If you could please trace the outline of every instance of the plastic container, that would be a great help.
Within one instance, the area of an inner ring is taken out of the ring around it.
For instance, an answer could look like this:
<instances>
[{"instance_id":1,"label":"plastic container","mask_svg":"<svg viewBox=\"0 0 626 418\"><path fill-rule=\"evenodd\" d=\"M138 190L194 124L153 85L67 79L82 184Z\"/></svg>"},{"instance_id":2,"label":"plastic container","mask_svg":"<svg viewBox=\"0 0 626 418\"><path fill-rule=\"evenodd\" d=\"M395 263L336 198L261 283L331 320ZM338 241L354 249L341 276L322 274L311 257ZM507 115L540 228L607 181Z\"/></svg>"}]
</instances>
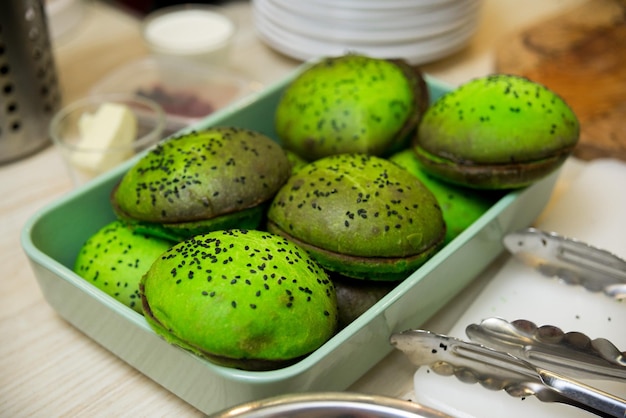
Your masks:
<instances>
[{"instance_id":1,"label":"plastic container","mask_svg":"<svg viewBox=\"0 0 626 418\"><path fill-rule=\"evenodd\" d=\"M478 220L372 307L342 330L316 351L294 365L273 371L253 372L220 367L166 342L154 333L142 316L97 289L71 271L75 256L85 240L114 217L109 201L110 190L135 161L131 160L96 180L87 187L76 190L44 208L27 221L22 234L22 244L46 300L64 318L87 335L138 370L206 414L210 414L237 404L286 393L317 391L343 391L392 350L388 339L393 332L419 327L461 291L503 251L502 238L507 232L526 227L540 214L549 199L558 176L556 172L529 187L506 194ZM273 123L275 109L284 89L294 74L242 103L238 103L205 119L194 127L201 128L217 125L237 126L255 130L275 138ZM428 79L431 98L438 98L450 89L434 80ZM67 219L72 219L72 228L67 227Z\"/></svg>"},{"instance_id":2,"label":"plastic container","mask_svg":"<svg viewBox=\"0 0 626 418\"><path fill-rule=\"evenodd\" d=\"M95 83L90 92L93 96L111 93L133 93L156 101L164 110L166 117L166 133L171 133L198 122L210 114L260 89L260 84L231 71L209 65L194 63L182 63L176 60L158 59L151 55L128 63L114 71Z\"/></svg>"}]
</instances>

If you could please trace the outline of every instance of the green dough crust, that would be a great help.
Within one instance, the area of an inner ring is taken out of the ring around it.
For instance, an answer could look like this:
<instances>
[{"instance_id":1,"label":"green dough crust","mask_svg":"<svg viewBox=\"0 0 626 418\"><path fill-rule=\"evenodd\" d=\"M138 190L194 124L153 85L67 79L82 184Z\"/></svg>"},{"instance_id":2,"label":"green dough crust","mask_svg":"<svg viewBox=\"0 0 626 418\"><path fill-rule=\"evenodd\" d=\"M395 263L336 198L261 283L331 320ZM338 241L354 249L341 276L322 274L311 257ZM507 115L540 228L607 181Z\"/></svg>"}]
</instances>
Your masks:
<instances>
[{"instance_id":1,"label":"green dough crust","mask_svg":"<svg viewBox=\"0 0 626 418\"><path fill-rule=\"evenodd\" d=\"M376 276L376 265L385 270L406 258L428 258L421 255L431 255L433 248L438 248L443 241L445 234L445 226L440 208L433 194L414 176L388 160L363 154L342 154L320 159L300 169L280 190L274 199L268 212L268 227L274 232L289 236L326 254L316 259L325 267L335 271L343 264L342 273L354 277L352 273L362 277L366 270L372 277ZM325 263L332 253L337 255L339 262ZM359 267L358 271L350 271L352 266L367 265L366 269Z\"/></svg>"},{"instance_id":2,"label":"green dough crust","mask_svg":"<svg viewBox=\"0 0 626 418\"><path fill-rule=\"evenodd\" d=\"M446 180L471 187L500 189L524 186L548 174L562 164L578 142L580 131L578 119L569 106L556 94L544 86L522 77L503 74L497 74L474 79L443 96L429 107L423 117L414 142L414 149L417 156L428 171Z\"/></svg>"},{"instance_id":3,"label":"green dough crust","mask_svg":"<svg viewBox=\"0 0 626 418\"><path fill-rule=\"evenodd\" d=\"M80 249L74 264L74 272L96 287L137 312L143 314L139 294L139 282L144 273L148 271L152 262L173 245L174 242L156 238L135 231L125 225L122 221L116 220L104 226L89 238Z\"/></svg>"},{"instance_id":4,"label":"green dough crust","mask_svg":"<svg viewBox=\"0 0 626 418\"><path fill-rule=\"evenodd\" d=\"M420 72L399 60L378 59L355 54L326 58L310 67L293 80L283 94L276 109L275 120L276 131L284 146L309 161L340 153L364 153L379 155L391 152L409 139L428 103L428 94L425 82Z\"/></svg>"},{"instance_id":5,"label":"green dough crust","mask_svg":"<svg viewBox=\"0 0 626 418\"><path fill-rule=\"evenodd\" d=\"M247 209L209 219L190 222L172 223L156 223L136 221L129 219L124 220L127 224L138 232L149 235L178 242L191 237L212 231L222 230L234 228L249 229L257 229L264 221L268 203L264 202L263 204Z\"/></svg>"},{"instance_id":6,"label":"green dough crust","mask_svg":"<svg viewBox=\"0 0 626 418\"><path fill-rule=\"evenodd\" d=\"M291 236L271 222L268 222L268 231L284 236L306 250L317 262L328 270L350 278L363 279L370 281L400 281L406 278L409 273L415 270L429 259L440 249L441 245L435 245L420 253L412 256L398 257L368 257L352 256L330 251L310 245Z\"/></svg>"},{"instance_id":7,"label":"green dough crust","mask_svg":"<svg viewBox=\"0 0 626 418\"><path fill-rule=\"evenodd\" d=\"M488 210L503 196L502 192L483 190L477 190L455 185L441 180L433 176L423 169L412 149L408 149L390 156L389 160L399 165L414 175L433 193L441 208L446 227L446 235L445 244L451 241L478 219Z\"/></svg>"},{"instance_id":8,"label":"green dough crust","mask_svg":"<svg viewBox=\"0 0 626 418\"><path fill-rule=\"evenodd\" d=\"M334 286L322 268L314 262L306 252L284 238L261 230L238 230L216 231L181 242L162 255L143 278L140 287L146 318L155 331L169 341L221 365L252 370L272 369L289 364L319 348L336 332L338 313Z\"/></svg>"},{"instance_id":9,"label":"green dough crust","mask_svg":"<svg viewBox=\"0 0 626 418\"><path fill-rule=\"evenodd\" d=\"M189 222L204 221L255 207L270 200L290 175L290 163L283 149L269 137L253 131L230 127L219 127L201 131L188 133L168 139L149 152L126 173L112 194L113 207L119 217L144 222L170 224L183 224L183 228L189 227Z\"/></svg>"}]
</instances>

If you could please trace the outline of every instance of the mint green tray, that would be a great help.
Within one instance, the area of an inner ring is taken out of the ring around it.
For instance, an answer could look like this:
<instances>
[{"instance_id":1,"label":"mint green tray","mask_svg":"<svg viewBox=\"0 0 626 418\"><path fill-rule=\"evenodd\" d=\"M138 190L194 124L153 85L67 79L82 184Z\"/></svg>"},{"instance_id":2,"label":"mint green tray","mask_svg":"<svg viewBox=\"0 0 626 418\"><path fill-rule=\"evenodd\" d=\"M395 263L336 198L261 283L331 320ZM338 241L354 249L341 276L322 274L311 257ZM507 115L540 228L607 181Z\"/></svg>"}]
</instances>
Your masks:
<instances>
[{"instance_id":1,"label":"mint green tray","mask_svg":"<svg viewBox=\"0 0 626 418\"><path fill-rule=\"evenodd\" d=\"M109 202L109 195L113 186L139 156L42 209L27 222L22 232L22 244L46 300L67 321L129 364L203 412L208 414L243 402L290 392L344 390L392 350L388 340L390 333L420 326L432 315L447 303L504 250L501 241L504 234L530 225L543 209L549 198L558 176L557 172L529 187L506 195L476 222L369 310L308 357L289 367L269 372L250 372L220 367L165 342L150 329L143 317L92 286L72 272L71 268L79 249L88 237L114 218ZM274 137L273 120L274 109L284 88L295 74L283 81L203 120L195 128L222 125L246 127ZM448 91L449 87L429 78L429 88L433 100Z\"/></svg>"}]
</instances>

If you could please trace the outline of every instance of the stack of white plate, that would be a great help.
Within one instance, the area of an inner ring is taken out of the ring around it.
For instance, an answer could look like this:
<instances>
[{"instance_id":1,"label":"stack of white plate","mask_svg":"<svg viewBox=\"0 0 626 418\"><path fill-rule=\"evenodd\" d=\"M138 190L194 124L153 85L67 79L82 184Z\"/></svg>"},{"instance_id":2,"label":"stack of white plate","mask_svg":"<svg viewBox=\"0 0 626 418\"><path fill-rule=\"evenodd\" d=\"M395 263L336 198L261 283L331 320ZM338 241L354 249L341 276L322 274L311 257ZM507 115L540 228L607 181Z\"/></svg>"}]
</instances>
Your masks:
<instances>
[{"instance_id":1,"label":"stack of white plate","mask_svg":"<svg viewBox=\"0 0 626 418\"><path fill-rule=\"evenodd\" d=\"M351 52L382 58L402 58L413 64L421 64L438 59L457 51L466 45L478 27L480 0L252 0L254 21L258 33L262 40L277 51L300 60L307 60L323 56L336 56Z\"/></svg>"}]
</instances>

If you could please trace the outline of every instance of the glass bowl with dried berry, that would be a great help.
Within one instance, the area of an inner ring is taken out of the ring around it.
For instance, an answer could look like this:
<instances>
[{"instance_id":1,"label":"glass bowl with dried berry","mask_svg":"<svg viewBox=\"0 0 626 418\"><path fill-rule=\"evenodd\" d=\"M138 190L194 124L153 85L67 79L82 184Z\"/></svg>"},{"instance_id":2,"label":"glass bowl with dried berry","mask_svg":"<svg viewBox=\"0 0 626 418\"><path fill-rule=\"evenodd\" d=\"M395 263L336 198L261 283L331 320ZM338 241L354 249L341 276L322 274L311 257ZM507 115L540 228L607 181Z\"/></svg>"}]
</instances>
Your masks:
<instances>
[{"instance_id":1,"label":"glass bowl with dried berry","mask_svg":"<svg viewBox=\"0 0 626 418\"><path fill-rule=\"evenodd\" d=\"M96 83L91 90L91 94L116 93L132 93L154 100L162 107L166 115L166 134L170 134L195 123L214 112L260 89L260 83L249 79L230 70L199 63L185 62L165 58L148 56L129 63L115 70Z\"/></svg>"}]
</instances>

